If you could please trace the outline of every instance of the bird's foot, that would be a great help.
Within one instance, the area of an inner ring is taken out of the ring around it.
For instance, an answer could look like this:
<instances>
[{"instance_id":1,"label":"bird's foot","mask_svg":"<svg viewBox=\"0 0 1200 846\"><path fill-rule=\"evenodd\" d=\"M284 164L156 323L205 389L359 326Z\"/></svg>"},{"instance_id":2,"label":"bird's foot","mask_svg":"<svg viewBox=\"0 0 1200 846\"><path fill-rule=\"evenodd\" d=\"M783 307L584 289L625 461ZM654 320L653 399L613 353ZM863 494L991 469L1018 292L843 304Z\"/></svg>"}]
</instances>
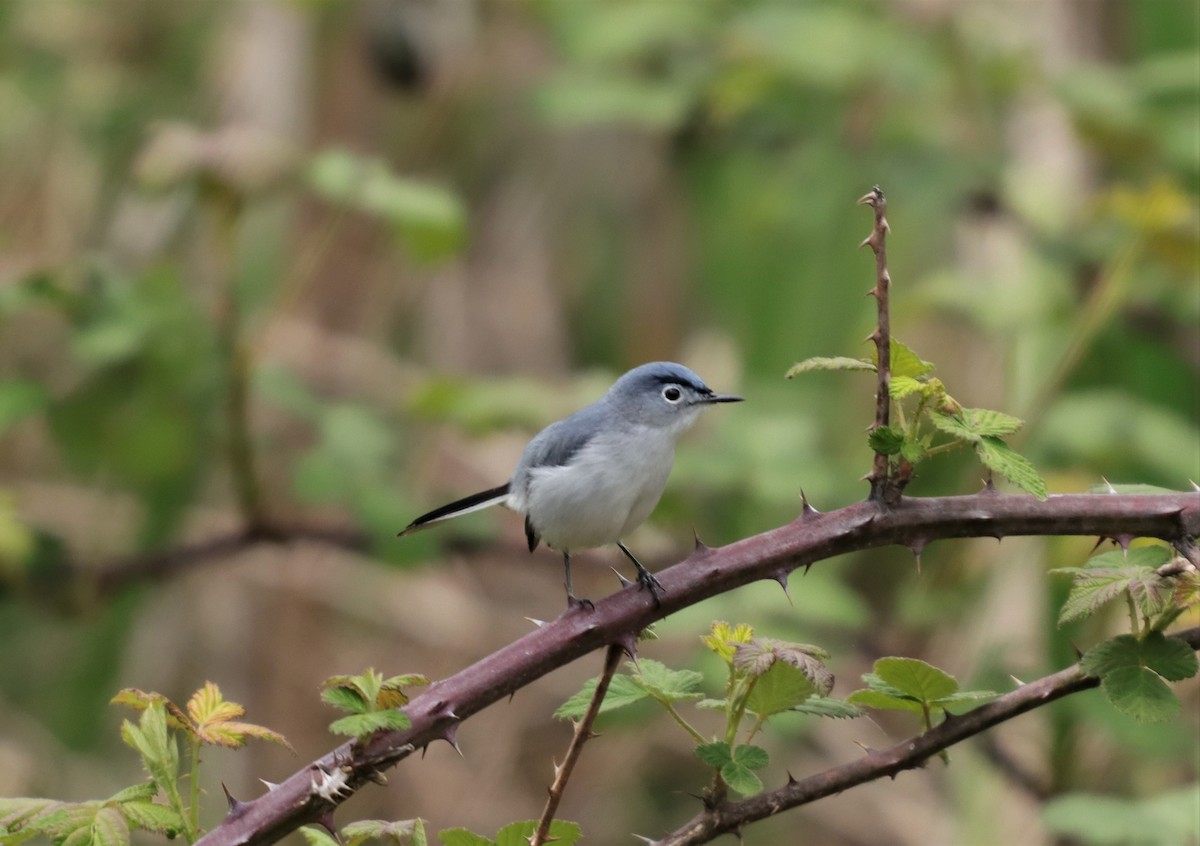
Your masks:
<instances>
[{"instance_id":1,"label":"bird's foot","mask_svg":"<svg viewBox=\"0 0 1200 846\"><path fill-rule=\"evenodd\" d=\"M647 570L643 569L638 571L637 582L641 587L650 591L654 599L656 605L660 605L660 594L665 593L665 589L657 578Z\"/></svg>"},{"instance_id":2,"label":"bird's foot","mask_svg":"<svg viewBox=\"0 0 1200 846\"><path fill-rule=\"evenodd\" d=\"M576 597L572 592L567 592L567 613L574 611L581 610L594 611L594 604L590 599Z\"/></svg>"}]
</instances>

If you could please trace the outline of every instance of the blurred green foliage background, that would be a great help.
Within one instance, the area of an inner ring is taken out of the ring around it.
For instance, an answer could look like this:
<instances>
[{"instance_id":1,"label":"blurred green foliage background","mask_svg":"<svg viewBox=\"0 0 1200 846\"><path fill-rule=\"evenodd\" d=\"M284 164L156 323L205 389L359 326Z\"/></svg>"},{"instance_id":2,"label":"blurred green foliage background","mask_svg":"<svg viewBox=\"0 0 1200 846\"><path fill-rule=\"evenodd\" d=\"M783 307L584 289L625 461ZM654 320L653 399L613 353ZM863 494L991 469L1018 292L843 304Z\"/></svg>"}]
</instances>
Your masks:
<instances>
[{"instance_id":1,"label":"blurred green foliage background","mask_svg":"<svg viewBox=\"0 0 1200 846\"><path fill-rule=\"evenodd\" d=\"M502 482L532 431L593 399L624 369L652 358L678 359L749 402L711 414L684 443L663 504L630 543L653 568L679 560L694 526L709 544L725 543L794 518L801 488L822 511L863 497L873 385L862 373L781 378L792 362L812 355L864 355L873 318L868 214L853 201L877 182L890 198L894 332L931 362L958 400L1026 418L1018 443L1057 492L1083 491L1104 479L1181 488L1200 477L1200 14L1192 0L344 0L0 0L0 794L99 798L138 777L107 699L125 685L158 690L180 701L209 678L296 745L301 761L275 749L212 756L209 824L220 818L220 781L245 798L330 747L318 682L371 664L386 672L452 673L560 609L559 565L550 553L525 554L518 519L495 512L401 542L393 534L424 508ZM1044 573L1087 557L1087 538L936 543L917 574L904 549L829 561L792 581L790 605L775 586L756 585L667 619L648 654L720 677L698 642L713 618L750 622L760 634L818 642L831 650L842 696L880 654L921 656L977 686L1001 688L1061 667L1121 623L1103 618L1060 631L1053 624L1068 585ZM1087 790L1135 799L1182 787L1182 804L1196 793L1200 691L1191 683L1179 724L1132 726L1092 692L1026 717L897 782L868 786L747 831L746 843L1027 843L1053 839L1040 811L1050 798ZM536 814L569 730L549 717L600 660L557 673L463 726L464 761L438 747L351 803L343 814L413 817L485 831ZM686 740L619 719L588 750L561 812L599 844L662 831L694 813L706 775ZM793 731L769 737L768 785L833 764L917 729L901 720L814 726L798 716ZM976 491L982 470L965 453L920 466L914 496ZM614 590L611 549L581 556L576 585L593 597Z\"/></svg>"}]
</instances>

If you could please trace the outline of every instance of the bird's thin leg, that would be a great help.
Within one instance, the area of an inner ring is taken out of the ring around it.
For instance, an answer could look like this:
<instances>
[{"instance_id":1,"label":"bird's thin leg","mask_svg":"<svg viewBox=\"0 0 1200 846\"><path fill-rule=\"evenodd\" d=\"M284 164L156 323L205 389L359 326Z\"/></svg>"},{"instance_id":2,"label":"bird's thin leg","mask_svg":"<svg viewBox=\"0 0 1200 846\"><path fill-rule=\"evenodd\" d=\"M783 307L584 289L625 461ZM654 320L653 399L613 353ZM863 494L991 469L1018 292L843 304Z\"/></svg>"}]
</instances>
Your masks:
<instances>
[{"instance_id":1,"label":"bird's thin leg","mask_svg":"<svg viewBox=\"0 0 1200 846\"><path fill-rule=\"evenodd\" d=\"M617 545L635 566L637 573L637 582L651 592L656 604L659 602L659 593L665 593L665 590L657 578L649 571L645 567L622 542L618 540Z\"/></svg>"},{"instance_id":2,"label":"bird's thin leg","mask_svg":"<svg viewBox=\"0 0 1200 846\"><path fill-rule=\"evenodd\" d=\"M568 609L576 606L593 608L594 606L590 600L577 598L573 592L569 552L563 551L565 574L565 580L568 603Z\"/></svg>"}]
</instances>

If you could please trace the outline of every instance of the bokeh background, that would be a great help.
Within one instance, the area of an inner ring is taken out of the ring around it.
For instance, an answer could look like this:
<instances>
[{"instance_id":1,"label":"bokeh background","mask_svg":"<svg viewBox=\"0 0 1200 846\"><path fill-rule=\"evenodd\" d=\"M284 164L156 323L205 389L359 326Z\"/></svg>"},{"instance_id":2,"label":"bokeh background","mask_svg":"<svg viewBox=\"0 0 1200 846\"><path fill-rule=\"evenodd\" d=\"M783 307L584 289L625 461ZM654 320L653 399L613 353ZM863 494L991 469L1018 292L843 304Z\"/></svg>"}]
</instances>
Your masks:
<instances>
[{"instance_id":1,"label":"bokeh background","mask_svg":"<svg viewBox=\"0 0 1200 846\"><path fill-rule=\"evenodd\" d=\"M663 504L629 543L653 569L680 559L695 529L712 546L774 527L798 514L801 489L823 511L863 498L873 381L861 373L782 378L793 362L813 355L866 355L873 314L868 212L853 202L877 182L890 198L893 325L965 405L998 408L1028 420L1013 444L1039 466L1053 492L1078 492L1106 480L1181 488L1200 477L1200 13L1194 0L652 0L0 0L0 794L98 799L141 777L109 697L129 685L183 699L209 678L300 751L259 748L206 755L207 825L221 818L220 782L245 799L333 746L319 682L364 668L447 676L562 609L561 563L552 552L526 553L519 518L496 511L400 541L394 533L424 509L503 481L532 431L593 399L624 369L652 358L678 359L749 402L712 411L683 443ZM703 671L718 695L721 669L698 639L717 618L829 648L842 697L881 654L921 656L975 687L1002 689L1061 667L1122 622L1104 617L1060 631L1054 621L1068 585L1045 571L1085 560L1094 538L934 543L917 571L907 550L884 550L823 562L790 586L753 585L666 619L644 656ZM747 830L746 844L1017 844L1055 841L1042 811L1052 799L1082 791L1138 799L1176 793L1184 821L1196 801L1200 690L1190 681L1180 721L1145 728L1115 714L1095 691L1025 716L920 771L855 790ZM413 818L485 832L536 815L570 729L550 714L601 666L599 654L541 680L461 727L462 757L440 744L350 801L338 817ZM662 832L695 813L708 775L670 720L647 709L601 722L560 811L599 845ZM799 716L766 732L768 786L824 768L916 731L906 718L833 723ZM922 464L912 495L974 492L984 474L968 454ZM593 597L615 590L613 549L578 555L577 589Z\"/></svg>"}]
</instances>

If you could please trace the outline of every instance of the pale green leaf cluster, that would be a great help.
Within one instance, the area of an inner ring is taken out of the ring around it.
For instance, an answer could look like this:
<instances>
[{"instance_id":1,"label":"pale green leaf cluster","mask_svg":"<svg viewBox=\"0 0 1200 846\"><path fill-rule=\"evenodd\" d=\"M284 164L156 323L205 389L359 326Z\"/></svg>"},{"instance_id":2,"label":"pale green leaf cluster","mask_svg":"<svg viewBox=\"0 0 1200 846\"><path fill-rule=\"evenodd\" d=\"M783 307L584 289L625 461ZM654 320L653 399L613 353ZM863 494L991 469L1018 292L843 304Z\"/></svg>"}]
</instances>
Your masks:
<instances>
[{"instance_id":1,"label":"pale green leaf cluster","mask_svg":"<svg viewBox=\"0 0 1200 846\"><path fill-rule=\"evenodd\" d=\"M353 676L345 675L331 677L324 682L321 697L327 704L350 713L330 724L330 732L362 739L379 730L398 730L408 728L412 722L399 708L408 703L409 697L403 688L429 684L428 678L420 674L406 674L385 678L373 668L369 668L361 674Z\"/></svg>"},{"instance_id":2,"label":"pale green leaf cluster","mask_svg":"<svg viewBox=\"0 0 1200 846\"><path fill-rule=\"evenodd\" d=\"M37 837L48 839L58 846L129 846L131 831L140 830L193 842L200 836L198 771L200 748L204 745L240 748L250 737L288 745L282 735L260 726L239 721L246 711L237 703L226 701L217 685L208 682L181 708L161 694L130 688L120 691L111 701L141 711L138 722L123 721L120 731L123 741L137 752L150 779L122 790L107 799L72 803L40 799L0 799L0 846L12 846ZM187 773L181 771L180 736L185 740L190 767ZM189 783L191 793L186 802L179 785Z\"/></svg>"},{"instance_id":3,"label":"pale green leaf cluster","mask_svg":"<svg viewBox=\"0 0 1200 846\"><path fill-rule=\"evenodd\" d=\"M1071 590L1059 614L1059 625L1089 616L1110 601L1124 599L1130 615L1131 632L1135 634L1164 629L1188 608L1200 603L1200 574L1189 566L1169 575L1161 575L1159 571L1173 559L1174 554L1170 547L1161 543L1124 550L1114 550L1093 556L1084 567L1060 568L1050 572L1071 575L1073 579Z\"/></svg>"},{"instance_id":4,"label":"pale green leaf cluster","mask_svg":"<svg viewBox=\"0 0 1200 846\"><path fill-rule=\"evenodd\" d=\"M861 676L868 687L852 692L847 698L849 703L882 710L902 710L920 714L925 731L933 727L933 715L981 703L999 695L991 691L961 691L957 680L945 671L918 659L898 657L887 657L876 660L872 672Z\"/></svg>"},{"instance_id":5,"label":"pale green leaf cluster","mask_svg":"<svg viewBox=\"0 0 1200 846\"><path fill-rule=\"evenodd\" d=\"M1021 489L1043 499L1048 494L1045 482L1030 461L1008 446L1002 439L1018 431L1022 425L1022 420L994 410L963 407L949 395L940 379L932 376L934 365L923 359L910 348L893 338L889 345L890 364L888 381L894 424L872 429L868 436L868 444L873 452L888 457L893 471L898 471L902 465L912 466L939 452L959 446L970 446L988 469L1004 477ZM797 363L786 374L788 379L803 373L825 370L854 370L877 371L877 356L870 359L839 357L816 357ZM935 435L943 438L935 444Z\"/></svg>"},{"instance_id":6,"label":"pale green leaf cluster","mask_svg":"<svg viewBox=\"0 0 1200 846\"><path fill-rule=\"evenodd\" d=\"M835 679L824 663L829 653L817 646L756 637L752 626L716 621L701 642L725 664L727 675L724 698L702 698L702 674L689 670L673 670L650 658L627 664L630 674L613 676L600 709L601 714L645 700L657 702L696 742L696 755L714 769L718 784L747 795L760 791L763 783L753 771L767 765L767 752L749 742L770 718L787 712L839 718L862 716L857 707L828 697ZM710 738L689 723L675 706L692 700L699 709L723 713L725 723L719 735ZM555 712L556 717L575 720L585 715L599 681L593 678ZM745 739L738 743L738 734L746 723Z\"/></svg>"},{"instance_id":7,"label":"pale green leaf cluster","mask_svg":"<svg viewBox=\"0 0 1200 846\"><path fill-rule=\"evenodd\" d=\"M509 823L501 828L494 838L488 838L474 833L464 828L452 828L439 832L439 838L443 846L528 846L538 823L537 819ZM549 830L550 842L564 846L574 846L582 837L582 832L578 824L563 820L553 820L550 825Z\"/></svg>"}]
</instances>

